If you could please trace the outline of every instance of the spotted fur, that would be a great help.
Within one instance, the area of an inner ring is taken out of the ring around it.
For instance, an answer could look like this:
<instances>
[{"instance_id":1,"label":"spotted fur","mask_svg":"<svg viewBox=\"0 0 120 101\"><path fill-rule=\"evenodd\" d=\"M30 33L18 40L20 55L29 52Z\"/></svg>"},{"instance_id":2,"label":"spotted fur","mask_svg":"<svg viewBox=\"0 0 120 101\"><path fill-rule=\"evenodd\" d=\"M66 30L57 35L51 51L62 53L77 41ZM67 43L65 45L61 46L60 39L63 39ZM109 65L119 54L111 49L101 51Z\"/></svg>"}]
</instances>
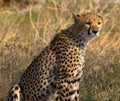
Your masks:
<instances>
[{"instance_id":1,"label":"spotted fur","mask_svg":"<svg viewBox=\"0 0 120 101\"><path fill-rule=\"evenodd\" d=\"M80 82L82 79L84 65L85 63L84 58L85 54L85 50L90 41L99 35L99 31L101 30L102 25L102 21L101 17L96 14L92 13L87 13L85 14L79 15L75 15L73 14L74 23L68 28L64 30L57 34L51 42L32 62L26 70L22 76L19 83L21 91L25 101L79 101L79 96ZM11 101L21 101L19 100L8 100ZM14 93L17 91L13 89ZM17 95L20 96L20 94Z\"/></svg>"}]
</instances>

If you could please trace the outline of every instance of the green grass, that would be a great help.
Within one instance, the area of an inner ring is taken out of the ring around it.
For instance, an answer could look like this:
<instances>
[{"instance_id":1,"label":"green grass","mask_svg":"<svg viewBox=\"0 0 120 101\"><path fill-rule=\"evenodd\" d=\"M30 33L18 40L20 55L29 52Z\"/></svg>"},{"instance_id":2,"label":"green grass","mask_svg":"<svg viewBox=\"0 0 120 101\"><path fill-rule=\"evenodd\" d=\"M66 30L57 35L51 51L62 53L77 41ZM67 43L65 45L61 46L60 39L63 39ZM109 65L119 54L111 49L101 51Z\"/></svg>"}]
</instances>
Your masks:
<instances>
[{"instance_id":1,"label":"green grass","mask_svg":"<svg viewBox=\"0 0 120 101\"><path fill-rule=\"evenodd\" d=\"M32 11L31 10L26 12L18 11L15 10L11 7L5 7L0 10L0 101L4 99L5 101L8 91L13 84L19 82L20 77L32 60L50 41L56 33L63 29L67 27L73 22L72 17L72 13L82 13L91 11L92 12L98 12L103 17L104 23L101 33L100 37L93 41L86 51L86 58L85 75L80 91L80 95L81 101L119 101L120 97L120 40L120 27L119 29L120 21L119 22L120 14L120 1L116 0L108 2L107 0L79 0L50 0L45 3L40 2L36 5L36 9Z\"/></svg>"}]
</instances>

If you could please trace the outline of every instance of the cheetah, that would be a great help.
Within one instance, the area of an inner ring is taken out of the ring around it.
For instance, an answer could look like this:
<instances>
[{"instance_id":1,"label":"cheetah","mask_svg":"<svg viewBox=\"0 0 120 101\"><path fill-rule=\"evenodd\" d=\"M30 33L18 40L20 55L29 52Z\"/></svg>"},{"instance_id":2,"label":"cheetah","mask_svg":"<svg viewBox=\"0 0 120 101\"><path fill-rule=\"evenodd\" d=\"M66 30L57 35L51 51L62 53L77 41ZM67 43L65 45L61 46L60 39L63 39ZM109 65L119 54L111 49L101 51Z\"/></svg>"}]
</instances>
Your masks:
<instances>
[{"instance_id":1,"label":"cheetah","mask_svg":"<svg viewBox=\"0 0 120 101\"><path fill-rule=\"evenodd\" d=\"M82 80L83 76L83 70L85 63L84 57L85 55L85 51L91 40L98 36L102 26L102 18L98 15L94 13L84 13L86 14L77 15L73 14L73 18L74 22L71 26L55 35L55 36L48 46L45 47L42 51L32 62L25 71L22 76L18 85L15 85L12 89L12 94L15 93L12 99L8 100L9 101L79 101L79 94L80 84ZM19 90L21 92L17 93L16 92L16 90L18 91ZM16 94L19 96L17 97L16 98ZM15 90L16 87L20 89L16 89Z\"/></svg>"}]
</instances>

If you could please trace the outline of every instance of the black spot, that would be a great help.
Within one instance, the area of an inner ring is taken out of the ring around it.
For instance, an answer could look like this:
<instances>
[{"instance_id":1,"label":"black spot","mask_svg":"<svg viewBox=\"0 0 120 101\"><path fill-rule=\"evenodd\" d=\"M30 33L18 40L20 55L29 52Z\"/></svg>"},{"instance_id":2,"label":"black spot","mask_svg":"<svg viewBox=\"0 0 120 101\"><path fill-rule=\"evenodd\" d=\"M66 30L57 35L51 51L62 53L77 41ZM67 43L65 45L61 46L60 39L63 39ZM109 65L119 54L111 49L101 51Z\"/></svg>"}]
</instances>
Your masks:
<instances>
[{"instance_id":1,"label":"black spot","mask_svg":"<svg viewBox=\"0 0 120 101\"><path fill-rule=\"evenodd\" d=\"M77 91L77 94L79 94L79 88Z\"/></svg>"},{"instance_id":2,"label":"black spot","mask_svg":"<svg viewBox=\"0 0 120 101\"><path fill-rule=\"evenodd\" d=\"M74 62L76 62L76 59L74 59Z\"/></svg>"},{"instance_id":3,"label":"black spot","mask_svg":"<svg viewBox=\"0 0 120 101\"><path fill-rule=\"evenodd\" d=\"M67 94L66 92L66 97L69 96L68 92Z\"/></svg>"},{"instance_id":4,"label":"black spot","mask_svg":"<svg viewBox=\"0 0 120 101\"><path fill-rule=\"evenodd\" d=\"M70 71L73 72L73 70Z\"/></svg>"},{"instance_id":5,"label":"black spot","mask_svg":"<svg viewBox=\"0 0 120 101\"><path fill-rule=\"evenodd\" d=\"M43 91L45 91L45 88L43 88Z\"/></svg>"},{"instance_id":6,"label":"black spot","mask_svg":"<svg viewBox=\"0 0 120 101\"><path fill-rule=\"evenodd\" d=\"M57 100L59 100L57 96L56 99Z\"/></svg>"},{"instance_id":7,"label":"black spot","mask_svg":"<svg viewBox=\"0 0 120 101\"><path fill-rule=\"evenodd\" d=\"M69 81L65 79L64 82L68 82Z\"/></svg>"},{"instance_id":8,"label":"black spot","mask_svg":"<svg viewBox=\"0 0 120 101\"><path fill-rule=\"evenodd\" d=\"M64 72L63 68L61 71L62 72Z\"/></svg>"},{"instance_id":9,"label":"black spot","mask_svg":"<svg viewBox=\"0 0 120 101\"><path fill-rule=\"evenodd\" d=\"M46 93L48 94L51 93L47 90L46 89Z\"/></svg>"},{"instance_id":10,"label":"black spot","mask_svg":"<svg viewBox=\"0 0 120 101\"><path fill-rule=\"evenodd\" d=\"M86 46L82 43L81 45L84 47Z\"/></svg>"},{"instance_id":11,"label":"black spot","mask_svg":"<svg viewBox=\"0 0 120 101\"><path fill-rule=\"evenodd\" d=\"M39 98L36 98L37 101L39 101Z\"/></svg>"},{"instance_id":12,"label":"black spot","mask_svg":"<svg viewBox=\"0 0 120 101\"><path fill-rule=\"evenodd\" d=\"M35 87L33 87L33 90L35 90Z\"/></svg>"},{"instance_id":13,"label":"black spot","mask_svg":"<svg viewBox=\"0 0 120 101\"><path fill-rule=\"evenodd\" d=\"M63 87L61 86L59 87L60 91Z\"/></svg>"},{"instance_id":14,"label":"black spot","mask_svg":"<svg viewBox=\"0 0 120 101\"><path fill-rule=\"evenodd\" d=\"M46 86L47 90L49 86Z\"/></svg>"},{"instance_id":15,"label":"black spot","mask_svg":"<svg viewBox=\"0 0 120 101\"><path fill-rule=\"evenodd\" d=\"M37 97L40 99L42 99L42 97L40 96Z\"/></svg>"},{"instance_id":16,"label":"black spot","mask_svg":"<svg viewBox=\"0 0 120 101\"><path fill-rule=\"evenodd\" d=\"M40 90L40 88L38 88L38 93Z\"/></svg>"},{"instance_id":17,"label":"black spot","mask_svg":"<svg viewBox=\"0 0 120 101\"><path fill-rule=\"evenodd\" d=\"M76 100L74 101L77 101L77 96L76 95L74 99Z\"/></svg>"},{"instance_id":18,"label":"black spot","mask_svg":"<svg viewBox=\"0 0 120 101\"><path fill-rule=\"evenodd\" d=\"M34 94L34 97L36 97L36 94Z\"/></svg>"},{"instance_id":19,"label":"black spot","mask_svg":"<svg viewBox=\"0 0 120 101\"><path fill-rule=\"evenodd\" d=\"M42 88L42 85L40 85L40 88Z\"/></svg>"},{"instance_id":20,"label":"black spot","mask_svg":"<svg viewBox=\"0 0 120 101\"><path fill-rule=\"evenodd\" d=\"M76 91L77 90L72 90L74 91L69 92L69 95L73 95Z\"/></svg>"},{"instance_id":21,"label":"black spot","mask_svg":"<svg viewBox=\"0 0 120 101\"><path fill-rule=\"evenodd\" d=\"M67 67L71 66L69 65L68 63Z\"/></svg>"},{"instance_id":22,"label":"black spot","mask_svg":"<svg viewBox=\"0 0 120 101\"><path fill-rule=\"evenodd\" d=\"M54 85L52 81L50 84L52 87Z\"/></svg>"},{"instance_id":23,"label":"black spot","mask_svg":"<svg viewBox=\"0 0 120 101\"><path fill-rule=\"evenodd\" d=\"M40 95L43 97L45 97L45 95L43 94Z\"/></svg>"},{"instance_id":24,"label":"black spot","mask_svg":"<svg viewBox=\"0 0 120 101\"><path fill-rule=\"evenodd\" d=\"M67 72L67 69L63 70L66 72Z\"/></svg>"},{"instance_id":25,"label":"black spot","mask_svg":"<svg viewBox=\"0 0 120 101\"><path fill-rule=\"evenodd\" d=\"M67 64L67 62L64 63Z\"/></svg>"},{"instance_id":26,"label":"black spot","mask_svg":"<svg viewBox=\"0 0 120 101\"><path fill-rule=\"evenodd\" d=\"M44 82L44 85L46 85L46 82Z\"/></svg>"},{"instance_id":27,"label":"black spot","mask_svg":"<svg viewBox=\"0 0 120 101\"><path fill-rule=\"evenodd\" d=\"M68 92L70 90L67 88L64 89Z\"/></svg>"},{"instance_id":28,"label":"black spot","mask_svg":"<svg viewBox=\"0 0 120 101\"><path fill-rule=\"evenodd\" d=\"M17 93L16 95L15 93L14 98L18 99Z\"/></svg>"},{"instance_id":29,"label":"black spot","mask_svg":"<svg viewBox=\"0 0 120 101\"><path fill-rule=\"evenodd\" d=\"M64 93L67 91L63 90L63 94Z\"/></svg>"},{"instance_id":30,"label":"black spot","mask_svg":"<svg viewBox=\"0 0 120 101\"><path fill-rule=\"evenodd\" d=\"M15 90L18 90L19 87L17 86L16 85Z\"/></svg>"},{"instance_id":31,"label":"black spot","mask_svg":"<svg viewBox=\"0 0 120 101\"><path fill-rule=\"evenodd\" d=\"M69 101L71 101L70 97L68 100Z\"/></svg>"},{"instance_id":32,"label":"black spot","mask_svg":"<svg viewBox=\"0 0 120 101\"><path fill-rule=\"evenodd\" d=\"M41 81L38 81L38 85L40 82Z\"/></svg>"},{"instance_id":33,"label":"black spot","mask_svg":"<svg viewBox=\"0 0 120 101\"><path fill-rule=\"evenodd\" d=\"M79 62L79 60L76 61Z\"/></svg>"},{"instance_id":34,"label":"black spot","mask_svg":"<svg viewBox=\"0 0 120 101\"><path fill-rule=\"evenodd\" d=\"M14 99L12 95L11 100L12 101Z\"/></svg>"},{"instance_id":35,"label":"black spot","mask_svg":"<svg viewBox=\"0 0 120 101\"><path fill-rule=\"evenodd\" d=\"M62 97L59 97L60 101L63 101Z\"/></svg>"},{"instance_id":36,"label":"black spot","mask_svg":"<svg viewBox=\"0 0 120 101\"><path fill-rule=\"evenodd\" d=\"M56 88L56 86L52 81L50 84L52 87Z\"/></svg>"},{"instance_id":37,"label":"black spot","mask_svg":"<svg viewBox=\"0 0 120 101\"><path fill-rule=\"evenodd\" d=\"M77 59L80 57L76 56Z\"/></svg>"},{"instance_id":38,"label":"black spot","mask_svg":"<svg viewBox=\"0 0 120 101\"><path fill-rule=\"evenodd\" d=\"M75 101L77 101L77 96L75 96Z\"/></svg>"}]
</instances>

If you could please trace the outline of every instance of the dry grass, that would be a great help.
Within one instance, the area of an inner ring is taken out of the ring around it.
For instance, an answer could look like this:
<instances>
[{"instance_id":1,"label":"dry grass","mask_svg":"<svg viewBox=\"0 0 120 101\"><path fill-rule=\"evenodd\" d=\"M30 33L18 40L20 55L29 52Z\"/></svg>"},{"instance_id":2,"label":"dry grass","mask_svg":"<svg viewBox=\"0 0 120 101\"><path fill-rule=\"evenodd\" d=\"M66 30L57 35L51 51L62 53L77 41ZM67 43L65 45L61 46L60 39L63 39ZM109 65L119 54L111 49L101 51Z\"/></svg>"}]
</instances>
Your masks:
<instances>
[{"instance_id":1,"label":"dry grass","mask_svg":"<svg viewBox=\"0 0 120 101\"><path fill-rule=\"evenodd\" d=\"M102 31L100 37L93 41L89 47L86 53L86 67L85 76L80 90L81 96L80 95L81 101L120 101L120 43L120 29L119 27L120 23L119 18L120 20L120 4L119 0L113 0L115 1L109 0L100 0L65 0L46 0L46 2L40 2L43 0L39 0L41 1L35 6L31 6L26 9L19 11L14 10L12 7L8 8L13 10L11 11L6 7L0 10L0 100L5 99L9 89L13 84L19 81L21 75L34 57L35 56L40 53L40 52L50 41L54 35L56 33L70 25L72 23L71 16L73 12L78 13L88 12L90 11L95 12L99 12L103 17L104 22L104 26Z\"/></svg>"}]
</instances>

